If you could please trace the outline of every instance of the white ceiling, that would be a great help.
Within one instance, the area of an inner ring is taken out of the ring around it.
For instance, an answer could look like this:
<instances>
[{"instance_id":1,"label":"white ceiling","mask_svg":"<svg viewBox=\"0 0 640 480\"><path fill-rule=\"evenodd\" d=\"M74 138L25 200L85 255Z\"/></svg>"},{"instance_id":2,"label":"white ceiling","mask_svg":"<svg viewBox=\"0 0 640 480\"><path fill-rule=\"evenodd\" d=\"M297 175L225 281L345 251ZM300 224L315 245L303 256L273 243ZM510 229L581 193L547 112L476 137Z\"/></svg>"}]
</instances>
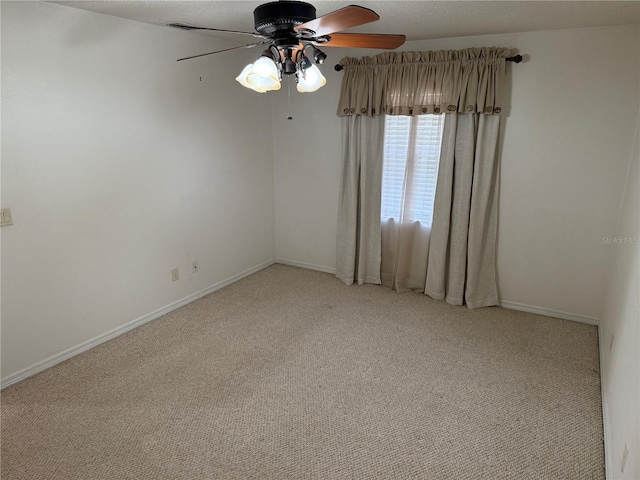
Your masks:
<instances>
[{"instance_id":1,"label":"white ceiling","mask_svg":"<svg viewBox=\"0 0 640 480\"><path fill-rule=\"evenodd\" d=\"M636 1L409 1L310 0L320 16L349 4L357 4L374 10L382 17L379 21L349 31L376 33L403 33L411 40L440 38L572 28L640 23L640 2ZM225 1L163 1L153 0L141 1L82 0L54 2L63 5L121 17L156 25L178 22L213 28L253 31L253 9L264 2L247 0ZM229 39L228 34L216 34Z\"/></svg>"}]
</instances>

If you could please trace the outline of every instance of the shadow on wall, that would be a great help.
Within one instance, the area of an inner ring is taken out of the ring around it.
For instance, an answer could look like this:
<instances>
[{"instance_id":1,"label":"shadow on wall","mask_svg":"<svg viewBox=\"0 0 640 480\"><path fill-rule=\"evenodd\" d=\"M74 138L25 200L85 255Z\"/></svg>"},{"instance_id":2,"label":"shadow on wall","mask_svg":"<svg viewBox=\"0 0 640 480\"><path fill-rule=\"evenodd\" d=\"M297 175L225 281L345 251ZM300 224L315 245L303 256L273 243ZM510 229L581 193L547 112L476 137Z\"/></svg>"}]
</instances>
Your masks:
<instances>
[{"instance_id":1,"label":"shadow on wall","mask_svg":"<svg viewBox=\"0 0 640 480\"><path fill-rule=\"evenodd\" d=\"M76 24L73 28L66 29L63 33L65 46L72 48L85 49L91 46L103 43L120 34L122 22L111 22L95 21L96 14L92 12L79 11L83 13L81 21Z\"/></svg>"}]
</instances>

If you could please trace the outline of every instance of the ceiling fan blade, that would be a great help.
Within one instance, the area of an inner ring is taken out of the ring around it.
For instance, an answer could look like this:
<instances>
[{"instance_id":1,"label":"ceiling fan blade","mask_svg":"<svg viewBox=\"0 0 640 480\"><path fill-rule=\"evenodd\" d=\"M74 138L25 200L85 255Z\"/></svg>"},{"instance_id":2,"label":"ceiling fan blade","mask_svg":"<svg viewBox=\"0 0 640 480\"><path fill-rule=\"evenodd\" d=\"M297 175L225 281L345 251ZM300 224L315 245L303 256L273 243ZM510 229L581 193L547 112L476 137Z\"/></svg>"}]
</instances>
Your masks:
<instances>
[{"instance_id":1,"label":"ceiling fan blade","mask_svg":"<svg viewBox=\"0 0 640 480\"><path fill-rule=\"evenodd\" d=\"M317 37L348 29L357 26L376 21L380 18L374 11L360 6L350 5L295 27L293 28L297 32L303 32L309 30L315 32L314 36Z\"/></svg>"},{"instance_id":2,"label":"ceiling fan blade","mask_svg":"<svg viewBox=\"0 0 640 480\"><path fill-rule=\"evenodd\" d=\"M313 45L325 47L369 48L384 49L394 49L404 44L406 40L406 35L380 34L362 34L336 33L329 35L329 42L312 42Z\"/></svg>"},{"instance_id":3,"label":"ceiling fan blade","mask_svg":"<svg viewBox=\"0 0 640 480\"><path fill-rule=\"evenodd\" d=\"M213 28L199 27L178 23L171 23L166 26L188 31L199 30L237 34L248 35L258 38L266 38L265 36L257 33L239 31Z\"/></svg>"},{"instance_id":4,"label":"ceiling fan blade","mask_svg":"<svg viewBox=\"0 0 640 480\"><path fill-rule=\"evenodd\" d=\"M245 48L251 48L257 46L262 46L267 45L271 42L261 42L257 43L242 45L221 50L211 52L192 56L181 58L176 61L181 61L200 57L233 50Z\"/></svg>"}]
</instances>

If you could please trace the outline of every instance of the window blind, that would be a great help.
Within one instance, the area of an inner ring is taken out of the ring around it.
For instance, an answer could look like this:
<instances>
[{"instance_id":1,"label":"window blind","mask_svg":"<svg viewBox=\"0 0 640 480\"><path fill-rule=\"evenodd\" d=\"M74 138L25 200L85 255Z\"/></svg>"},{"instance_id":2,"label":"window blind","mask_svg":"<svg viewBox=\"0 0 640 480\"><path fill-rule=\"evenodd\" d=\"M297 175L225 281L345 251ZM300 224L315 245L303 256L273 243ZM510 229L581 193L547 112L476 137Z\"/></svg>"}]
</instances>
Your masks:
<instances>
[{"instance_id":1,"label":"window blind","mask_svg":"<svg viewBox=\"0 0 640 480\"><path fill-rule=\"evenodd\" d=\"M431 225L444 120L444 115L422 115L418 116L386 116L385 125L381 220L385 221L391 218L399 221L402 214L404 221L417 221L424 225Z\"/></svg>"}]
</instances>

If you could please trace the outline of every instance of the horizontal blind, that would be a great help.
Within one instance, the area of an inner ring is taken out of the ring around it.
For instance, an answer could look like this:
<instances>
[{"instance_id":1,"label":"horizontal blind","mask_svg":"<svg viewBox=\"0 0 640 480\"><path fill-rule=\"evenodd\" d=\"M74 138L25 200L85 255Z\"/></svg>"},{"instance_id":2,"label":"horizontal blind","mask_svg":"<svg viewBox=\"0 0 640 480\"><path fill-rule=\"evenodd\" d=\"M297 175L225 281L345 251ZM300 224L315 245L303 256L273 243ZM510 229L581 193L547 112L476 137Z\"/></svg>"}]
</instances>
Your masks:
<instances>
[{"instance_id":1,"label":"horizontal blind","mask_svg":"<svg viewBox=\"0 0 640 480\"><path fill-rule=\"evenodd\" d=\"M408 116L386 116L385 121L384 154L381 217L382 221L392 218L399 221L401 217L406 221L417 221L424 225L431 225L432 219L444 117L443 115L421 115L412 117Z\"/></svg>"}]
</instances>

